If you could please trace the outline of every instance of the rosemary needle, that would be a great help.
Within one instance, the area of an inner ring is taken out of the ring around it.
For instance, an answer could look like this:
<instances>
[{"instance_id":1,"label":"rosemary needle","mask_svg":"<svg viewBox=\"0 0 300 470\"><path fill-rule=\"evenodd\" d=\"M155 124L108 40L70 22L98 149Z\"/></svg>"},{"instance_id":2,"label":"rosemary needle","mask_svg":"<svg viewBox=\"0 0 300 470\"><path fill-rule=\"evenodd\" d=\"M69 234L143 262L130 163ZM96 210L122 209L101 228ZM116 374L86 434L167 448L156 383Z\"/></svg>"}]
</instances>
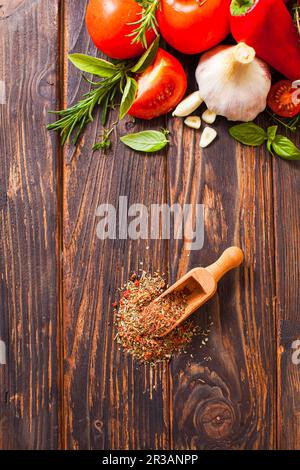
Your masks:
<instances>
[{"instance_id":1,"label":"rosemary needle","mask_svg":"<svg viewBox=\"0 0 300 470\"><path fill-rule=\"evenodd\" d=\"M133 37L132 43L141 43L146 50L148 46L146 35L147 32L152 29L158 37L159 34L158 29L158 23L156 17L156 13L159 6L161 0L134 0L142 7L142 11L140 14L140 18L136 21L129 24L137 27L128 35Z\"/></svg>"}]
</instances>

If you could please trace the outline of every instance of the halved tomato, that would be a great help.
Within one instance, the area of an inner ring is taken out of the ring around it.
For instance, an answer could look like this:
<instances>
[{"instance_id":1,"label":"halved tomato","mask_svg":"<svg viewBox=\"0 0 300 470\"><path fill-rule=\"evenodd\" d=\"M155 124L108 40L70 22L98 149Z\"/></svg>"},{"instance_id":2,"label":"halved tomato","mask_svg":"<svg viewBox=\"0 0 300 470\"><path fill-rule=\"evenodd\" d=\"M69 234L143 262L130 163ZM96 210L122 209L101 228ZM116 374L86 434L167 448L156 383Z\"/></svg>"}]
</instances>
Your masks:
<instances>
[{"instance_id":1,"label":"halved tomato","mask_svg":"<svg viewBox=\"0 0 300 470\"><path fill-rule=\"evenodd\" d=\"M187 85L186 75L182 66L178 60L169 53L162 49L158 49L158 53L152 65L148 67L146 71L136 77L138 84L137 94L134 102L128 113L132 116L143 119L151 119L167 113L176 107L176 105L180 102L186 91Z\"/></svg>"},{"instance_id":2,"label":"halved tomato","mask_svg":"<svg viewBox=\"0 0 300 470\"><path fill-rule=\"evenodd\" d=\"M272 86L267 99L267 103L273 112L278 115L284 117L292 117L300 113L300 88L294 87L292 86L292 82L288 80L281 80Z\"/></svg>"}]
</instances>

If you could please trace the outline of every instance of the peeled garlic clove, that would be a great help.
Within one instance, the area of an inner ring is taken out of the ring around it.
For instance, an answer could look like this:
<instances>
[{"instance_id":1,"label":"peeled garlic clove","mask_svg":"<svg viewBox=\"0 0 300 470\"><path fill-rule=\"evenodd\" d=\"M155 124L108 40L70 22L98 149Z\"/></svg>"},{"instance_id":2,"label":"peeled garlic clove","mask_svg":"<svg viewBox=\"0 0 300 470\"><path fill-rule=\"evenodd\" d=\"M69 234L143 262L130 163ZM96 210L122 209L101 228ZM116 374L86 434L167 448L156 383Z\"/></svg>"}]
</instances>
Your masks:
<instances>
[{"instance_id":1,"label":"peeled garlic clove","mask_svg":"<svg viewBox=\"0 0 300 470\"><path fill-rule=\"evenodd\" d=\"M200 139L200 147L203 148L204 148L210 145L217 136L217 134L216 130L210 127L206 127L203 131L203 132Z\"/></svg>"},{"instance_id":2,"label":"peeled garlic clove","mask_svg":"<svg viewBox=\"0 0 300 470\"><path fill-rule=\"evenodd\" d=\"M202 117L203 121L209 124L211 124L215 122L217 114L212 111L208 109L202 114Z\"/></svg>"},{"instance_id":3,"label":"peeled garlic clove","mask_svg":"<svg viewBox=\"0 0 300 470\"><path fill-rule=\"evenodd\" d=\"M191 128L196 129L200 129L201 124L201 120L199 116L188 116L184 121L185 125L186 125Z\"/></svg>"},{"instance_id":4,"label":"peeled garlic clove","mask_svg":"<svg viewBox=\"0 0 300 470\"><path fill-rule=\"evenodd\" d=\"M198 90L185 98L182 102L178 104L176 108L172 114L174 116L180 117L184 117L189 115L192 113L202 104L203 100Z\"/></svg>"}]
</instances>

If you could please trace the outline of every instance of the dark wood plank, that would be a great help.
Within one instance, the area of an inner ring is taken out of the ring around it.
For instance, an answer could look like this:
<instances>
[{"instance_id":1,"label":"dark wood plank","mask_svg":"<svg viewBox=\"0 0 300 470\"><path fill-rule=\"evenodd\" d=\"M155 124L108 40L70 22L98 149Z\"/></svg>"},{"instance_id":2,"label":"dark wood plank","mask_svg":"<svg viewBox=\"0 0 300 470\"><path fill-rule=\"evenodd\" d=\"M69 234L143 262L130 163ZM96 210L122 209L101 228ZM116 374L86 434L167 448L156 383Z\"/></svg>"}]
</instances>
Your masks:
<instances>
[{"instance_id":1,"label":"dark wood plank","mask_svg":"<svg viewBox=\"0 0 300 470\"><path fill-rule=\"evenodd\" d=\"M66 151L66 162L73 161L70 165L66 164L64 170L64 311L65 365L64 385L65 405L65 447L74 449L101 448L110 449L169 448L169 385L167 372L162 366L154 370L147 366L141 366L120 352L114 340L115 332L111 305L115 297L115 289L126 281L133 270L165 269L167 250L164 242L157 242L122 240L99 240L96 235L96 228L99 221L95 214L100 203L111 203L117 208L119 196L127 196L129 205L133 203L144 203L148 208L151 203L164 203L166 196L165 173L166 160L163 154L151 157L138 155L126 150L119 140L119 135L131 129L139 130L140 126L131 127L126 121L122 122L113 139L113 150L106 155L92 152L92 146L101 130L100 122L97 117L93 124L88 127L77 149L71 148ZM65 13L66 49L71 52L96 53L85 29L84 16L86 1L82 1L75 10L72 6L73 2L67 1ZM70 66L67 77L67 100L69 104L76 101L88 87L75 69ZM160 121L147 126L160 126Z\"/></svg>"},{"instance_id":2,"label":"dark wood plank","mask_svg":"<svg viewBox=\"0 0 300 470\"><path fill-rule=\"evenodd\" d=\"M57 246L56 137L51 137L44 125L47 118L47 110L57 107L56 76L56 65L58 57L58 1L48 0L41 2L35 0L19 1L3 0L1 4L0 15L0 80L5 82L6 98L0 106L0 152L1 156L0 175L0 228L1 232L0 249L0 303L1 307L0 326L0 337L7 345L7 364L0 367L0 448L53 449L58 448L58 409L56 332L57 326L57 305L58 301L56 255Z\"/></svg>"},{"instance_id":3,"label":"dark wood plank","mask_svg":"<svg viewBox=\"0 0 300 470\"><path fill-rule=\"evenodd\" d=\"M218 293L196 316L197 323L204 329L213 321L208 345L200 349L199 338L195 338L186 355L180 355L171 363L172 424L172 449L272 449L275 445L276 373L274 343L275 321L273 308L274 282L273 258L274 254L273 239L272 166L270 157L261 150L255 151L243 149L229 137L225 120L219 118L217 124L219 139L210 147L200 152L199 133L184 127L182 121L170 119L169 124L173 143L168 160L169 193L170 203L199 203L205 205L205 240L202 250L187 252L182 242L172 241L170 245L170 278L171 282L192 267L205 266L213 262L225 248L231 245L241 246L245 253L245 264L241 269L228 273L220 283ZM196 65L187 60L190 77Z\"/></svg>"},{"instance_id":4,"label":"dark wood plank","mask_svg":"<svg viewBox=\"0 0 300 470\"><path fill-rule=\"evenodd\" d=\"M289 162L275 158L273 162L273 174L275 201L274 207L276 243L275 251L276 269L276 304L278 320L277 325L278 377L278 448L283 449L300 449L300 365L295 361L298 357L295 341L300 340L300 325L299 321L300 303L299 285L300 281L300 244L299 240L300 222L300 206L299 202L300 184L300 177L299 162ZM289 136L300 146L300 137L299 133Z\"/></svg>"},{"instance_id":5,"label":"dark wood plank","mask_svg":"<svg viewBox=\"0 0 300 470\"><path fill-rule=\"evenodd\" d=\"M88 129L78 147L66 151L64 168L63 197L64 209L63 330L65 341L64 408L59 410L60 360L60 316L58 308L58 261L60 248L58 214L60 190L57 186L60 174L56 136L46 133L43 123L48 110L59 106L58 88L59 38L58 2L16 1L2 2L0 13L2 62L0 66L0 78L6 85L6 103L0 104L1 122L0 142L3 158L0 172L1 258L1 300L0 337L7 345L7 365L0 365L0 448L57 448L59 440L58 415L62 413L62 446L68 448L183 448L233 448L266 449L276 447L291 449L299 448L299 365L292 363L292 342L300 338L298 322L299 300L299 206L295 197L299 192L299 170L297 164L272 159L263 151L249 151L235 145L228 136L226 122L218 120L219 141L203 152L199 148L199 134L184 127L179 120L169 119L172 143L167 155L161 154L150 158L132 153L118 143L119 135L129 130L163 126L164 120L132 126L125 121L114 136L114 150L106 155L90 151L100 129L98 118ZM210 264L228 244L240 244L246 253L245 267L228 275L220 284L218 295L198 314L197 322L203 328L213 321L208 346L201 348L197 337L186 354L175 357L170 368L161 366L155 369L138 365L119 351L115 343L111 303L115 297L115 289L125 281L133 270L168 270L171 282L193 266ZM96 238L96 210L100 203L110 203L117 207L119 195L128 196L128 203L203 203L205 207L205 240L203 250L188 253L182 242L111 240L101 241ZM66 60L67 50L96 53L84 28L84 0L76 10L66 1L64 14L66 95L68 103L78 99L88 86L73 67L68 70ZM193 59L185 59L192 77Z\"/></svg>"}]
</instances>

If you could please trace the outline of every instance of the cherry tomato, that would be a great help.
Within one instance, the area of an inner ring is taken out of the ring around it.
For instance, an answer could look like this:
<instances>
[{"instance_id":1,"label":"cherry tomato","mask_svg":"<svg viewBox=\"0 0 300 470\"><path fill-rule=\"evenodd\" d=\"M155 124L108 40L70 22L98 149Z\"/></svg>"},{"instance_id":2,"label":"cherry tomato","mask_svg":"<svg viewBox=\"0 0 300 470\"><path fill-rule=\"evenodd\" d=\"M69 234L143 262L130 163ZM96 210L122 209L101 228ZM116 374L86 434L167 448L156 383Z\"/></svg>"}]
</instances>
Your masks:
<instances>
[{"instance_id":1,"label":"cherry tomato","mask_svg":"<svg viewBox=\"0 0 300 470\"><path fill-rule=\"evenodd\" d=\"M273 112L278 115L284 117L292 117L300 113L300 88L292 88L292 82L288 80L281 80L272 86L267 99L267 103Z\"/></svg>"},{"instance_id":2,"label":"cherry tomato","mask_svg":"<svg viewBox=\"0 0 300 470\"><path fill-rule=\"evenodd\" d=\"M157 17L161 34L168 43L176 49L185 54L192 54L199 53L216 45L222 41L229 33L229 8L230 0L162 0L160 9L158 7Z\"/></svg>"},{"instance_id":3,"label":"cherry tomato","mask_svg":"<svg viewBox=\"0 0 300 470\"><path fill-rule=\"evenodd\" d=\"M141 55L144 51L143 46L139 43L132 44L132 36L128 36L138 26L128 24L134 22L140 19L140 14L142 10L141 6L134 0L90 0L88 6L86 14L86 23L88 31L93 41L97 48L110 57L116 59L126 59ZM146 33L147 45L151 44L155 37L155 31L151 30Z\"/></svg>"},{"instance_id":4,"label":"cherry tomato","mask_svg":"<svg viewBox=\"0 0 300 470\"><path fill-rule=\"evenodd\" d=\"M177 59L167 52L162 49L158 49L158 53L152 65L148 67L146 71L136 77L138 84L137 94L134 102L128 113L132 116L143 119L151 119L167 113L173 109L180 102L186 91L187 85L187 79L183 67Z\"/></svg>"}]
</instances>

